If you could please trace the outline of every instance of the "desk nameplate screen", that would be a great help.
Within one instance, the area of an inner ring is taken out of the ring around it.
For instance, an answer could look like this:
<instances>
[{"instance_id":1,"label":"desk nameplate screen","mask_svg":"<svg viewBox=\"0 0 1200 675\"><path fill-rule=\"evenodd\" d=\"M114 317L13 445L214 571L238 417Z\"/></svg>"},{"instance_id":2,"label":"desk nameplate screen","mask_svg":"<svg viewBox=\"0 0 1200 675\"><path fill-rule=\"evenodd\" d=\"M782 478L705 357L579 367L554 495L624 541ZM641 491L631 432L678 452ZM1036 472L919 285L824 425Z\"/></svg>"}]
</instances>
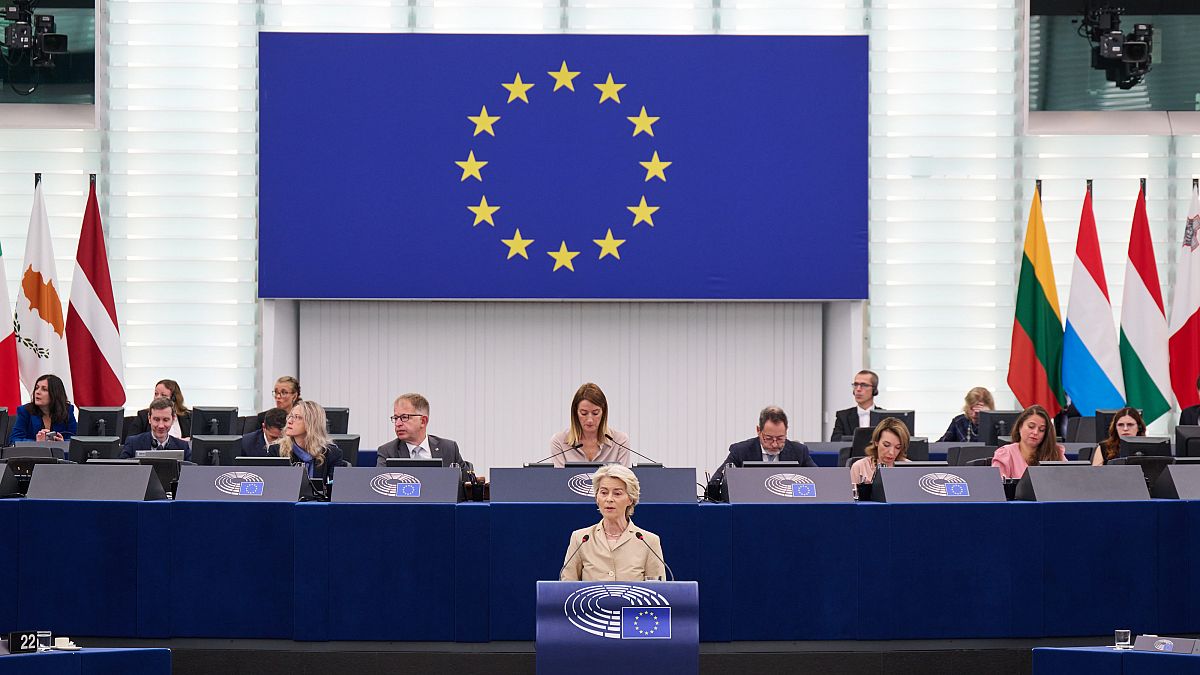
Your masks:
<instances>
[{"instance_id":1,"label":"desk nameplate screen","mask_svg":"<svg viewBox=\"0 0 1200 675\"><path fill-rule=\"evenodd\" d=\"M490 500L494 502L595 502L591 470L575 468L528 467L524 468L496 468L491 471ZM697 488L694 468L677 468L646 467L632 469L639 480L641 491L640 503L695 503Z\"/></svg>"},{"instance_id":2,"label":"desk nameplate screen","mask_svg":"<svg viewBox=\"0 0 1200 675\"><path fill-rule=\"evenodd\" d=\"M457 503L459 494L459 484L462 474L458 468L372 468L344 467L336 471L332 494L332 502L340 503Z\"/></svg>"},{"instance_id":3,"label":"desk nameplate screen","mask_svg":"<svg viewBox=\"0 0 1200 675\"><path fill-rule=\"evenodd\" d=\"M1000 473L998 468L987 466L903 467L899 466L892 468L883 468L877 472L872 486L871 501L897 503L944 503L1005 502L1006 498Z\"/></svg>"},{"instance_id":4,"label":"desk nameplate screen","mask_svg":"<svg viewBox=\"0 0 1200 675\"><path fill-rule=\"evenodd\" d=\"M249 466L241 467L184 465L181 470L176 496L176 501L231 501L254 502L295 502L303 494L302 490L308 486L306 473L302 465L288 466Z\"/></svg>"},{"instance_id":5,"label":"desk nameplate screen","mask_svg":"<svg viewBox=\"0 0 1200 675\"><path fill-rule=\"evenodd\" d=\"M853 497L849 467L781 467L777 469L766 467L743 468L734 466L726 470L725 477L730 503L784 503L795 504L834 503L852 503Z\"/></svg>"}]
</instances>

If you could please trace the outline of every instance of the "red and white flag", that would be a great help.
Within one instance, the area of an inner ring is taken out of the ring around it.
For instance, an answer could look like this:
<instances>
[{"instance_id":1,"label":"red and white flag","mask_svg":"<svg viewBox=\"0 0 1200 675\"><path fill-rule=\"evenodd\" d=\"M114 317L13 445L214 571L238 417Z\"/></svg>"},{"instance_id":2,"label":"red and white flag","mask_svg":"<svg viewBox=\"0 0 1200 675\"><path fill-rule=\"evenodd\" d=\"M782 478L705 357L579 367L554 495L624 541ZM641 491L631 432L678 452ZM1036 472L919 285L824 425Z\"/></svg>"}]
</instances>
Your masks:
<instances>
[{"instance_id":1,"label":"red and white flag","mask_svg":"<svg viewBox=\"0 0 1200 675\"><path fill-rule=\"evenodd\" d=\"M17 409L22 403L16 347L16 337L12 321L6 320L6 317L11 317L12 305L9 299L6 279L3 273L2 251L0 251L0 332L3 336L0 340L0 406L6 406L10 414L15 415Z\"/></svg>"},{"instance_id":2,"label":"red and white flag","mask_svg":"<svg viewBox=\"0 0 1200 675\"><path fill-rule=\"evenodd\" d=\"M1174 297L1171 316L1169 346L1171 384L1177 400L1181 408L1200 404L1200 396L1197 391L1197 379L1200 375L1200 249L1200 189L1194 185L1181 247L1178 251Z\"/></svg>"},{"instance_id":3,"label":"red and white flag","mask_svg":"<svg viewBox=\"0 0 1200 675\"><path fill-rule=\"evenodd\" d=\"M94 182L90 190L77 252L75 274L73 279L66 325L66 335L69 348L74 401L77 406L122 406L126 399L123 381L123 363L119 330L99 208Z\"/></svg>"}]
</instances>

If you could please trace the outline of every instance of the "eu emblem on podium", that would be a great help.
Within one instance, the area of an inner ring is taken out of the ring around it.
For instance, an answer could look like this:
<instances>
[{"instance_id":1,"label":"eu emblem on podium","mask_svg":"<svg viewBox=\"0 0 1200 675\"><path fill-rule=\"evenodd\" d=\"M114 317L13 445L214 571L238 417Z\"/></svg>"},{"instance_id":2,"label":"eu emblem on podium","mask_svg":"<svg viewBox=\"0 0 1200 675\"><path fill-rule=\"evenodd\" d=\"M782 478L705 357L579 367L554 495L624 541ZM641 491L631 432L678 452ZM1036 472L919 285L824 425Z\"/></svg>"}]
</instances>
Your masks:
<instances>
[{"instance_id":1,"label":"eu emblem on podium","mask_svg":"<svg viewBox=\"0 0 1200 675\"><path fill-rule=\"evenodd\" d=\"M626 606L621 609L621 639L671 639L671 607Z\"/></svg>"}]
</instances>

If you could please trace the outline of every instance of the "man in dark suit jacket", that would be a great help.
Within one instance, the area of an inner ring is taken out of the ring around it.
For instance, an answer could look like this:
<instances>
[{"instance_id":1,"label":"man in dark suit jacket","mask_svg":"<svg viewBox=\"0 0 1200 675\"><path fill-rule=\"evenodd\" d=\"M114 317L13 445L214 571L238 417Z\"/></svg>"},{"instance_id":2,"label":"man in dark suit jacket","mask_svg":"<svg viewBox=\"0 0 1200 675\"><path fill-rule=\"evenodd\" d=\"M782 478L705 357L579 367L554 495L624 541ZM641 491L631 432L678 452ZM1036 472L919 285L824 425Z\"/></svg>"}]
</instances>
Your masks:
<instances>
[{"instance_id":1,"label":"man in dark suit jacket","mask_svg":"<svg viewBox=\"0 0 1200 675\"><path fill-rule=\"evenodd\" d=\"M859 411L864 411L868 414L873 409L879 409L874 399L878 392L879 375L869 370L863 370L856 373L852 385L852 393L857 406L835 412L835 424L830 441L841 441L848 437L852 438L857 428L868 425L863 423Z\"/></svg>"},{"instance_id":2,"label":"man in dark suit jacket","mask_svg":"<svg viewBox=\"0 0 1200 675\"><path fill-rule=\"evenodd\" d=\"M778 406L769 406L761 411L755 437L731 445L727 456L710 481L718 486L723 478L725 469L730 463L740 468L746 461L797 461L804 467L813 467L817 466L805 444L786 439L788 424L786 413Z\"/></svg>"},{"instance_id":3,"label":"man in dark suit jacket","mask_svg":"<svg viewBox=\"0 0 1200 675\"><path fill-rule=\"evenodd\" d=\"M243 435L241 441L241 456L256 457L276 456L276 453L268 450L271 445L277 443L282 437L284 427L286 423L287 412L281 409L275 408L264 412L264 419L260 429Z\"/></svg>"},{"instance_id":4,"label":"man in dark suit jacket","mask_svg":"<svg viewBox=\"0 0 1200 675\"><path fill-rule=\"evenodd\" d=\"M415 458L440 459L445 468L457 463L465 472L471 465L463 460L456 442L427 434L429 415L429 403L421 394L410 393L398 397L394 403L394 414L391 418L397 438L379 447L377 451L377 466L384 467L388 458Z\"/></svg>"},{"instance_id":5,"label":"man in dark suit jacket","mask_svg":"<svg viewBox=\"0 0 1200 675\"><path fill-rule=\"evenodd\" d=\"M155 399L150 405L148 419L150 426L150 431L131 436L127 439L121 454L121 458L134 458L138 451L155 450L184 450L184 460L190 460L190 444L169 434L175 420L175 414L172 402L168 399L160 397Z\"/></svg>"},{"instance_id":6,"label":"man in dark suit jacket","mask_svg":"<svg viewBox=\"0 0 1200 675\"><path fill-rule=\"evenodd\" d=\"M1200 424L1200 405L1194 405L1182 410L1179 420L1178 425L1196 425ZM1197 389L1200 390L1200 378L1197 381Z\"/></svg>"}]
</instances>

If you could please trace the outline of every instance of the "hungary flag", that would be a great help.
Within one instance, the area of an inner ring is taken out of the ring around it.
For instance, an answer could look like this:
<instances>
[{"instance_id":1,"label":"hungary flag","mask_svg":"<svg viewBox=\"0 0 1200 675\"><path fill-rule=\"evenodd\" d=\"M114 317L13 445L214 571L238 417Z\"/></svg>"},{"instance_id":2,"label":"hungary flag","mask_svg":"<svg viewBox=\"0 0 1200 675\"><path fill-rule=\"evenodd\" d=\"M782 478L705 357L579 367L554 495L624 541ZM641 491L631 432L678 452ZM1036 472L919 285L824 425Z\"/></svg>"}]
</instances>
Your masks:
<instances>
[{"instance_id":1,"label":"hungary flag","mask_svg":"<svg viewBox=\"0 0 1200 675\"><path fill-rule=\"evenodd\" d=\"M1144 420L1148 424L1170 410L1173 403L1171 395L1168 350L1168 328L1146 211L1144 188L1138 194L1133 220L1125 278L1119 347L1127 404L1143 411Z\"/></svg>"},{"instance_id":2,"label":"hungary flag","mask_svg":"<svg viewBox=\"0 0 1200 675\"><path fill-rule=\"evenodd\" d=\"M7 282L3 274L2 251L0 251L0 406L7 406L10 415L16 415L16 410L21 404L21 394L14 327L12 319L12 306L9 300Z\"/></svg>"},{"instance_id":3,"label":"hungary flag","mask_svg":"<svg viewBox=\"0 0 1200 675\"><path fill-rule=\"evenodd\" d=\"M1018 285L1008 375L1008 384L1023 408L1040 403L1053 417L1066 405L1061 379L1061 367L1063 351L1063 327L1039 193L1035 191L1028 222Z\"/></svg>"}]
</instances>

